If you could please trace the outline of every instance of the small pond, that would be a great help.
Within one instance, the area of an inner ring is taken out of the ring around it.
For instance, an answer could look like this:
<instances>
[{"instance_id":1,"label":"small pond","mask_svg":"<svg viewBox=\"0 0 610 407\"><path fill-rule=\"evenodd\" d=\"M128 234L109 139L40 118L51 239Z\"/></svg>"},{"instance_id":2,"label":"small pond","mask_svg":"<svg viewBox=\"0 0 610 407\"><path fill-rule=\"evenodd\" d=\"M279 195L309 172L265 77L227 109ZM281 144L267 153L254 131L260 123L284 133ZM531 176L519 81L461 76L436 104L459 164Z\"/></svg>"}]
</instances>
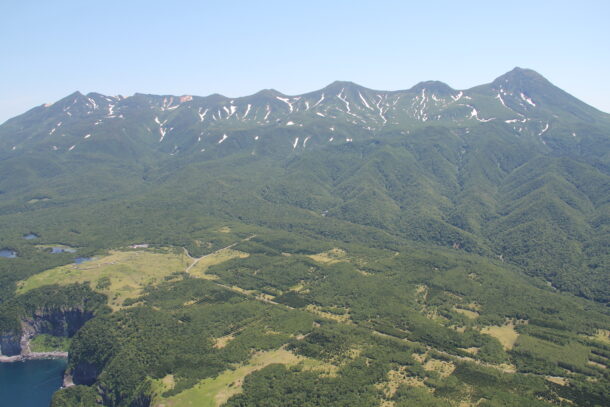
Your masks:
<instances>
[{"instance_id":1,"label":"small pond","mask_svg":"<svg viewBox=\"0 0 610 407\"><path fill-rule=\"evenodd\" d=\"M17 252L13 250L9 249L1 249L0 252L0 257L9 258L16 258L17 256Z\"/></svg>"},{"instance_id":2,"label":"small pond","mask_svg":"<svg viewBox=\"0 0 610 407\"><path fill-rule=\"evenodd\" d=\"M30 233L23 236L23 238L27 240L31 240L39 238L40 237L36 234L34 233Z\"/></svg>"},{"instance_id":3,"label":"small pond","mask_svg":"<svg viewBox=\"0 0 610 407\"><path fill-rule=\"evenodd\" d=\"M75 253L76 251L76 249L75 248L65 247L51 247L50 250L52 254L65 253Z\"/></svg>"},{"instance_id":4,"label":"small pond","mask_svg":"<svg viewBox=\"0 0 610 407\"><path fill-rule=\"evenodd\" d=\"M75 264L80 264L93 260L93 257L77 257L75 260Z\"/></svg>"}]
</instances>

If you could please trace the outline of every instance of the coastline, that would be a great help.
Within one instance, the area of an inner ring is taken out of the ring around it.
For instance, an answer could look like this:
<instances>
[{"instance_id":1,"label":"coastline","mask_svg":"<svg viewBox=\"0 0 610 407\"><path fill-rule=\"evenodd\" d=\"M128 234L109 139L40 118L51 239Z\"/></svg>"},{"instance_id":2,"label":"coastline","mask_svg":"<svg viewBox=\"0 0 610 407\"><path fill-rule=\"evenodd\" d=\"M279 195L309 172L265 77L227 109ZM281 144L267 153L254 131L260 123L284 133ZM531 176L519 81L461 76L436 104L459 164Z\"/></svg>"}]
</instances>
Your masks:
<instances>
[{"instance_id":1,"label":"coastline","mask_svg":"<svg viewBox=\"0 0 610 407\"><path fill-rule=\"evenodd\" d=\"M30 360L53 359L68 359L68 352L30 352L25 354L10 356L0 355L0 363L7 363L22 362Z\"/></svg>"}]
</instances>

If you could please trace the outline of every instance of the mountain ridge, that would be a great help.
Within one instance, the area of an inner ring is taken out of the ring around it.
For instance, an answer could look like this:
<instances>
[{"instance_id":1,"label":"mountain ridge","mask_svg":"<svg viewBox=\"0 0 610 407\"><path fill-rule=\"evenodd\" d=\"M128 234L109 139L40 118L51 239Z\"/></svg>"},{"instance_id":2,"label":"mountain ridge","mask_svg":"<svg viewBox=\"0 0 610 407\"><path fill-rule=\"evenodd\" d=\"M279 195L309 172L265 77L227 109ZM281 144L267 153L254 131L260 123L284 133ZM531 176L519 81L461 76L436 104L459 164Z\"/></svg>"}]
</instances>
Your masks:
<instances>
[{"instance_id":1,"label":"mountain ridge","mask_svg":"<svg viewBox=\"0 0 610 407\"><path fill-rule=\"evenodd\" d=\"M319 89L298 94L287 94L273 88L262 89L252 94L233 97L226 96L219 93L213 93L205 96L188 94L179 95L171 94L165 94L143 93L137 92L130 96L125 97L121 95L104 95L94 91L84 94L77 90L55 102L47 103L34 107L49 106L68 98L79 95L88 97L92 95L122 99L126 99L138 95L143 95L153 97L171 97L178 98L186 96L201 99L207 99L236 100L249 98L255 96L267 94L273 95L295 97L318 93L325 90L333 90L339 87L352 87L367 91L387 93L416 92L427 86L438 86L447 90L464 92L484 86L491 85L499 86L503 81L532 83L534 81L543 81L545 85L555 86L542 75L535 70L527 68L516 67L511 70L499 76L490 82L483 84L461 89L455 89L446 83L438 80L427 80L421 81L409 88L404 88L392 90L383 90L368 88L352 81L344 80L336 80ZM607 115L610 114L587 104L589 106Z\"/></svg>"},{"instance_id":2,"label":"mountain ridge","mask_svg":"<svg viewBox=\"0 0 610 407\"><path fill-rule=\"evenodd\" d=\"M214 94L208 96L135 94L129 97L108 96L93 92L84 95L77 91L51 104L41 105L0 125L0 151L47 150L70 152L88 147L84 140L99 138L98 134L118 131L136 135L146 131L149 135L141 134L142 142L159 144L156 148L171 155L191 150L196 143L201 153L220 146L235 131L293 127L315 128L317 137L306 135L284 141L286 147L292 146L292 150L341 141L346 142L374 137L393 131L410 131L430 125L469 127L476 124L499 123L517 136L535 137L545 146L551 133L578 136L576 129L570 127L575 121L582 125L586 123L610 124L610 115L601 112L557 88L533 70L516 68L490 83L458 91L439 81L420 82L408 90L379 91L366 88L352 82L336 81L321 89L299 95L289 96L272 89L262 90L252 95L235 98Z\"/></svg>"}]
</instances>

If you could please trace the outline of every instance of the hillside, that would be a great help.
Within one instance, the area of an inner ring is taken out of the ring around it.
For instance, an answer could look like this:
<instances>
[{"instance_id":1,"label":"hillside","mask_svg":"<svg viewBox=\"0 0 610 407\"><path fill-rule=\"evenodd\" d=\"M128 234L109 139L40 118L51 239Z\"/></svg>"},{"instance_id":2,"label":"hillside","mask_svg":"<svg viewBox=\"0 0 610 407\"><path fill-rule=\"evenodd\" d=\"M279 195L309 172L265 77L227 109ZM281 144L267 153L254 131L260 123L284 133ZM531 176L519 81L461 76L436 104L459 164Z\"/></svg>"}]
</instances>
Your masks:
<instances>
[{"instance_id":1,"label":"hillside","mask_svg":"<svg viewBox=\"0 0 610 407\"><path fill-rule=\"evenodd\" d=\"M77 400L97 400L106 406L188 406L188 400L208 400L209 405L293 405L402 405L556 406L567 400L582 407L608 404L610 260L610 117L559 89L533 70L516 68L491 83L459 91L439 81L426 81L404 91L374 91L350 82L335 82L320 90L292 97L271 89L241 98L156 95L109 96L76 92L52 104L37 107L0 125L0 247L16 252L16 258L0 258L0 328L6 337L17 335L19 319L61 306L45 299L45 292L78 293L78 303L90 295L97 307L71 341L69 369L77 386L58 392L54 406L77 405ZM51 253L47 247L76 248L76 252ZM74 266L74 257L95 258ZM109 308L98 306L102 294Z\"/></svg>"}]
</instances>

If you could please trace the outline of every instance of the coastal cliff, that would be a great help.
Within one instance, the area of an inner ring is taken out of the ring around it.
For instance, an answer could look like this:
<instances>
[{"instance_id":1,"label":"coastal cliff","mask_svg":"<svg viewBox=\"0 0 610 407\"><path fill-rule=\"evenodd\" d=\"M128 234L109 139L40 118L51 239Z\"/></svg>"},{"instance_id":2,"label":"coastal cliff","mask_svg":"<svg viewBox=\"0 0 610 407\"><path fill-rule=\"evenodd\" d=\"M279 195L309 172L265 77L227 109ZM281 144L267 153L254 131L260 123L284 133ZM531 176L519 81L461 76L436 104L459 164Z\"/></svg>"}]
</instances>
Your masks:
<instances>
[{"instance_id":1,"label":"coastal cliff","mask_svg":"<svg viewBox=\"0 0 610 407\"><path fill-rule=\"evenodd\" d=\"M95 315L93 311L80 308L61 308L57 309L38 309L30 316L21 320L21 332L17 332L13 330L1 333L0 336L0 356L6 356L5 358L1 358L0 361L14 361L27 359L61 357L67 357L67 352L52 352L32 353L29 347L30 340L38 334L47 334L55 336L67 337L71 337L89 320Z\"/></svg>"},{"instance_id":2,"label":"coastal cliff","mask_svg":"<svg viewBox=\"0 0 610 407\"><path fill-rule=\"evenodd\" d=\"M81 284L61 287L57 286L43 287L18 297L0 306L0 313L3 317L0 323L0 361L9 361L39 358L66 357L66 352L55 352L33 353L30 349L30 340L39 334L46 334L58 337L71 337L88 321L100 312L107 311L105 296L94 292L87 285Z\"/></svg>"}]
</instances>

